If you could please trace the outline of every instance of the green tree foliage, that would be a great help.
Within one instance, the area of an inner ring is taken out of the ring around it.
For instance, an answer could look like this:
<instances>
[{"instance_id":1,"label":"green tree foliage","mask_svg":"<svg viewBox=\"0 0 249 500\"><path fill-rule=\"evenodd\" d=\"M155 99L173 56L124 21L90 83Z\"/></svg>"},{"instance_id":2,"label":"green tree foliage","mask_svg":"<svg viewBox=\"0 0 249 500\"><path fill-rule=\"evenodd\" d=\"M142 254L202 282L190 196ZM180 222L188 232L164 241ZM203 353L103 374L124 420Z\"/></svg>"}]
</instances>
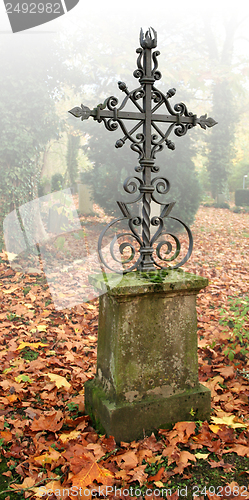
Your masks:
<instances>
[{"instance_id":1,"label":"green tree foliage","mask_svg":"<svg viewBox=\"0 0 249 500\"><path fill-rule=\"evenodd\" d=\"M74 134L68 133L67 138L67 153L66 157L67 167L67 172L71 185L75 185L78 175L78 163L77 158L79 149L80 141L80 136Z\"/></svg>"},{"instance_id":2,"label":"green tree foliage","mask_svg":"<svg viewBox=\"0 0 249 500\"><path fill-rule=\"evenodd\" d=\"M0 151L0 219L1 225L6 214L37 196L37 185L39 177L39 156L47 142L58 134L58 124L56 116L52 91L52 83L49 74L51 59L42 57L45 41L33 51L30 47L30 41L28 37L19 38L19 45L13 43L14 37L6 40L0 47L1 72L0 79L1 98L0 103L0 128L1 132Z\"/></svg>"},{"instance_id":3,"label":"green tree foliage","mask_svg":"<svg viewBox=\"0 0 249 500\"><path fill-rule=\"evenodd\" d=\"M115 143L119 136L116 132L111 132L106 130L103 124L88 123L90 133L92 134L85 149L88 159L92 162L93 166L91 170L84 175L84 182L92 186L93 200L103 208L107 214L111 215L120 216L120 212L115 201L125 201L129 195L123 191L123 182L129 176L134 174L134 167L137 165L136 160L136 156L127 146L120 150L115 148Z\"/></svg>"},{"instance_id":4,"label":"green tree foliage","mask_svg":"<svg viewBox=\"0 0 249 500\"><path fill-rule=\"evenodd\" d=\"M198 178L192 158L194 154L194 150L191 144L191 139L189 135L175 140L176 148L173 152L167 149L161 154L165 156L161 159L159 154L158 159L158 164L162 165L161 172L170 181L171 189L168 195L168 198L176 203L171 213L172 216L179 218L189 225L193 223L195 215L201 200L201 190Z\"/></svg>"},{"instance_id":5,"label":"green tree foliage","mask_svg":"<svg viewBox=\"0 0 249 500\"><path fill-rule=\"evenodd\" d=\"M212 22L212 17L206 15L204 18L204 26L205 38L209 59L213 67L214 77L212 95L212 115L218 123L218 124L208 137L207 142L209 149L207 168L209 175L212 197L216 198L218 194L224 192L226 188L228 175L231 169L232 160L234 156L235 126L238 119L235 106L234 94L232 90L233 76L233 57L236 32L240 23L237 11L233 10L224 16L223 21L224 32L223 43L220 42L213 29Z\"/></svg>"},{"instance_id":6,"label":"green tree foliage","mask_svg":"<svg viewBox=\"0 0 249 500\"><path fill-rule=\"evenodd\" d=\"M208 145L210 149L208 159L207 170L208 168L212 197L216 198L218 194L224 192L231 167L231 162L234 155L234 151L233 147L235 126L236 120L233 101L233 97L228 81L223 81L214 85L213 94L213 114L218 123L218 125L211 133L208 138Z\"/></svg>"}]
</instances>

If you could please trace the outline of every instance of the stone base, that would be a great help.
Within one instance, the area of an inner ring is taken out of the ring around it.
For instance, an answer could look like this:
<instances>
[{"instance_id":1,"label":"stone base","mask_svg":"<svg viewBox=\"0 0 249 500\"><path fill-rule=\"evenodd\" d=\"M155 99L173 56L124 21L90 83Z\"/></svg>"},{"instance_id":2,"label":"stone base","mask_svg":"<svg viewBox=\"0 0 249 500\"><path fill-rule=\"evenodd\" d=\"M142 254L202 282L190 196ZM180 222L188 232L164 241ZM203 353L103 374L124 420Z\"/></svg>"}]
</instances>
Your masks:
<instances>
[{"instance_id":1,"label":"stone base","mask_svg":"<svg viewBox=\"0 0 249 500\"><path fill-rule=\"evenodd\" d=\"M96 378L85 383L85 398L86 410L92 419L96 428L101 432L105 433L109 436L114 436L116 442L137 440L161 428L165 429L170 428L175 423L179 421L185 421L204 420L208 419L210 415L211 399L210 390L200 384L193 389L177 394L165 398L153 396L144 400L130 402L124 401L117 403L109 401L100 381Z\"/></svg>"},{"instance_id":2,"label":"stone base","mask_svg":"<svg viewBox=\"0 0 249 500\"><path fill-rule=\"evenodd\" d=\"M85 403L86 409L101 432L114 436L117 442L136 440L160 428L167 428L178 421L201 420L208 419L210 412L210 391L199 384L198 375L196 297L198 291L207 285L208 281L201 277L179 270L170 270L163 274L159 272L147 274L136 272L123 276L121 281L101 295L99 299L99 316L98 339L97 370L95 379L85 384ZM106 284L102 276L96 276L92 282L100 289Z\"/></svg>"}]
</instances>

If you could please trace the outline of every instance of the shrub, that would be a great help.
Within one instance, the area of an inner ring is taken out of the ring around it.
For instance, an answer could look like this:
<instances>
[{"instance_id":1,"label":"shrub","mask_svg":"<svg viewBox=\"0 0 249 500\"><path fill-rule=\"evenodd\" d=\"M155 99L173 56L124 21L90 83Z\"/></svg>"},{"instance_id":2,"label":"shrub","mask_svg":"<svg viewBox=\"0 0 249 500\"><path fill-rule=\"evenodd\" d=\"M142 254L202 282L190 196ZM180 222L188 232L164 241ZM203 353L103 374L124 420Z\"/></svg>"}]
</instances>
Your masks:
<instances>
[{"instance_id":1,"label":"shrub","mask_svg":"<svg viewBox=\"0 0 249 500\"><path fill-rule=\"evenodd\" d=\"M49 179L46 177L44 177L40 179L38 185L38 196L41 197L49 193L51 188Z\"/></svg>"},{"instance_id":2,"label":"shrub","mask_svg":"<svg viewBox=\"0 0 249 500\"><path fill-rule=\"evenodd\" d=\"M201 204L203 205L201 206L206 207L213 207L215 204L212 202L205 202Z\"/></svg>"},{"instance_id":3,"label":"shrub","mask_svg":"<svg viewBox=\"0 0 249 500\"><path fill-rule=\"evenodd\" d=\"M232 211L235 213L241 213L242 209L240 207L234 206L236 207L233 207Z\"/></svg>"},{"instance_id":4,"label":"shrub","mask_svg":"<svg viewBox=\"0 0 249 500\"><path fill-rule=\"evenodd\" d=\"M62 174L58 173L57 173L53 175L51 181L51 190L52 192L61 190L63 187L64 180Z\"/></svg>"},{"instance_id":5,"label":"shrub","mask_svg":"<svg viewBox=\"0 0 249 500\"><path fill-rule=\"evenodd\" d=\"M227 202L224 202L220 203L215 203L212 205L216 208L230 209L230 207L228 203Z\"/></svg>"}]
</instances>

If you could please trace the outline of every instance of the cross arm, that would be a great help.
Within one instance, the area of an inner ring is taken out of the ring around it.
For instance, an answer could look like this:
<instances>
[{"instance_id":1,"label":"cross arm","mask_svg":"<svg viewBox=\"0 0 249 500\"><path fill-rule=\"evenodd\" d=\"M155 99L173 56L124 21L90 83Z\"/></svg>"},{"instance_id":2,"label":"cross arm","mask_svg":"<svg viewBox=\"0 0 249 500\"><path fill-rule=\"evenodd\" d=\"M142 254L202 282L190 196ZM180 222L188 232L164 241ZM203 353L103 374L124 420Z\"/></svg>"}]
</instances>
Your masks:
<instances>
[{"instance_id":1,"label":"cross arm","mask_svg":"<svg viewBox=\"0 0 249 500\"><path fill-rule=\"evenodd\" d=\"M85 120L92 116L94 120L101 121L103 118L115 120L121 119L120 120L126 119L131 120L145 120L145 112L131 112L119 110L115 108L110 110L105 108L105 103L99 105L95 108L91 109L81 104L81 107L75 107L70 110L69 113L78 118L81 118L81 120ZM207 118L207 114L203 115L198 118L197 115L191 114L188 116L181 115L180 113L174 115L156 114L152 113L151 118L152 122L166 122L178 124L190 124L194 126L197 124L199 124L201 128L206 129L206 127L213 127L217 122L213 119L211 117Z\"/></svg>"},{"instance_id":2,"label":"cross arm","mask_svg":"<svg viewBox=\"0 0 249 500\"><path fill-rule=\"evenodd\" d=\"M134 112L120 111L114 107L112 110L104 109L104 105L101 104L91 110L87 107L82 104L81 103L81 107L76 107L70 110L69 113L78 118L81 117L81 120L85 120L92 116L95 120L100 121L104 118L116 120L118 119L145 120L145 113L138 112Z\"/></svg>"}]
</instances>

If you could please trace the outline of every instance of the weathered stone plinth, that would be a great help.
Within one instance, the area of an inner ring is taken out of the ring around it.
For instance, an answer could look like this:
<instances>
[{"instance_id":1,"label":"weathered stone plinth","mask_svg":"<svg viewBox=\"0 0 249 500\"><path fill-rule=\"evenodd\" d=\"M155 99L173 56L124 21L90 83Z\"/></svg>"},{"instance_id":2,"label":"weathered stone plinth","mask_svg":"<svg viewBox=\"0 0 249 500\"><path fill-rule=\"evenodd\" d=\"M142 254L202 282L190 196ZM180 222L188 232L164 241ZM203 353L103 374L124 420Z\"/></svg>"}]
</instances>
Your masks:
<instances>
[{"instance_id":1,"label":"weathered stone plinth","mask_svg":"<svg viewBox=\"0 0 249 500\"><path fill-rule=\"evenodd\" d=\"M85 383L85 398L86 410L91 416L97 426L109 435L113 435L117 442L137 439L159 428L166 428L178 421L208 419L210 412L210 391L200 384L198 380L196 296L198 291L207 285L207 279L178 270L168 272L159 282L155 280L155 273L146 278L140 273L136 272L125 275L119 283L100 297L97 373L95 379ZM91 281L96 287L101 288L102 278L93 277Z\"/></svg>"}]
</instances>

